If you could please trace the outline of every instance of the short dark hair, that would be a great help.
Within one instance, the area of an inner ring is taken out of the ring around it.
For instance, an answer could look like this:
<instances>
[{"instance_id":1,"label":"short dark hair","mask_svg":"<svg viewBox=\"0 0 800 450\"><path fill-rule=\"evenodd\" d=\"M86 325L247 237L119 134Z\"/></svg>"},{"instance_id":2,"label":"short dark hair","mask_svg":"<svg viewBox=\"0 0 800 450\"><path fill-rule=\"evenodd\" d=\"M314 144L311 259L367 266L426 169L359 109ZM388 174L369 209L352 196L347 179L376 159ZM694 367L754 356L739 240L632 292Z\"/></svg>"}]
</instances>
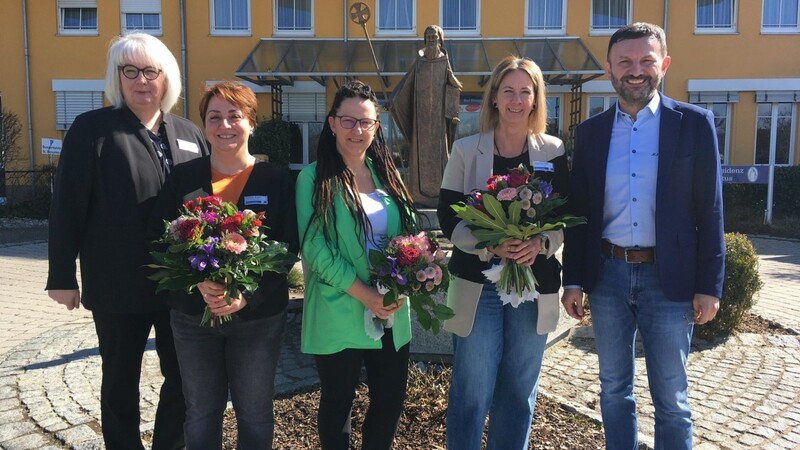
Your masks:
<instances>
[{"instance_id":1,"label":"short dark hair","mask_svg":"<svg viewBox=\"0 0 800 450\"><path fill-rule=\"evenodd\" d=\"M664 30L660 27L653 24L642 22L637 22L618 29L610 38L607 51L607 60L609 60L611 50L614 44L624 40L635 39L646 37L651 37L658 41L661 47L661 57L667 56L667 44Z\"/></svg>"}]
</instances>

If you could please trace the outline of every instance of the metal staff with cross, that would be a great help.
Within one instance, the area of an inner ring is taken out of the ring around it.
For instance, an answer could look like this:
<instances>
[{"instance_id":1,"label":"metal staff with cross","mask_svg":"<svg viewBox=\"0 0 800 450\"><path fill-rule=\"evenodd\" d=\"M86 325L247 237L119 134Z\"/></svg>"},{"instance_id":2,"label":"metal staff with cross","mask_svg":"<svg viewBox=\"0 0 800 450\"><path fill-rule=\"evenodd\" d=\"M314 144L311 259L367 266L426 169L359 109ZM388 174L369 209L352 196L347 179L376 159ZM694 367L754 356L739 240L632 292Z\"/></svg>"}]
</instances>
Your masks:
<instances>
[{"instance_id":1,"label":"metal staff with cross","mask_svg":"<svg viewBox=\"0 0 800 450\"><path fill-rule=\"evenodd\" d=\"M370 49L376 69L382 88L382 93L384 98L384 102L388 105L388 97L385 89L388 87L388 83L382 75L372 43L366 27L366 24L371 17L371 12L369 6L362 2L357 2L352 4L349 10L350 18L354 23L361 25Z\"/></svg>"}]
</instances>

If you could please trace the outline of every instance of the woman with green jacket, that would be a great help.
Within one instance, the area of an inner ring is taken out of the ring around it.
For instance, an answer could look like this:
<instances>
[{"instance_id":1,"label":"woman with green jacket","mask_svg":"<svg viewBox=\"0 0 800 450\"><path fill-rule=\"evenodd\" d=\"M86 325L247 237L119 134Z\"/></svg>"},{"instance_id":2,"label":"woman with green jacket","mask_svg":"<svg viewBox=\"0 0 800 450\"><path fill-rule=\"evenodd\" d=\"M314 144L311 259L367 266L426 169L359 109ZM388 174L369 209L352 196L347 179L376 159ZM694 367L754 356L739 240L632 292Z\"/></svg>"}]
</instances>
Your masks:
<instances>
[{"instance_id":1,"label":"woman with green jacket","mask_svg":"<svg viewBox=\"0 0 800 450\"><path fill-rule=\"evenodd\" d=\"M411 336L408 304L404 300L384 307L382 294L370 284L368 251L373 248L381 248L386 240L399 234L409 234L415 231L414 206L398 174L380 128L376 95L369 86L359 81L345 83L338 91L320 136L317 161L304 169L298 176L296 194L298 224L306 284L301 346L304 353L314 354L321 385L321 397L318 415L318 428L322 450L349 448L351 409L362 366L367 369L370 403L362 429L364 449L391 449L405 398L410 340ZM373 317L385 321L376 335L372 329Z\"/></svg>"}]
</instances>

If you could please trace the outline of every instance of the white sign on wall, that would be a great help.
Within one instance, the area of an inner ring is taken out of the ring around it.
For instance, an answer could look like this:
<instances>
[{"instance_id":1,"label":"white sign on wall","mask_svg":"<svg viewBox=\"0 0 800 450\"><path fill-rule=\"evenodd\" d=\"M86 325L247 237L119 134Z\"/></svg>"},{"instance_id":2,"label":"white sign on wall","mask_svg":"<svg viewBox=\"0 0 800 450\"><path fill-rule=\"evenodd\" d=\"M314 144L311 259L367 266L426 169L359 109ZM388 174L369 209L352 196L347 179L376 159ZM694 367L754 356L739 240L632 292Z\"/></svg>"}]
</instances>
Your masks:
<instances>
[{"instance_id":1,"label":"white sign on wall","mask_svg":"<svg viewBox=\"0 0 800 450\"><path fill-rule=\"evenodd\" d=\"M62 148L62 140L58 139L46 138L42 138L41 143L41 148L42 154L47 155L60 155Z\"/></svg>"}]
</instances>

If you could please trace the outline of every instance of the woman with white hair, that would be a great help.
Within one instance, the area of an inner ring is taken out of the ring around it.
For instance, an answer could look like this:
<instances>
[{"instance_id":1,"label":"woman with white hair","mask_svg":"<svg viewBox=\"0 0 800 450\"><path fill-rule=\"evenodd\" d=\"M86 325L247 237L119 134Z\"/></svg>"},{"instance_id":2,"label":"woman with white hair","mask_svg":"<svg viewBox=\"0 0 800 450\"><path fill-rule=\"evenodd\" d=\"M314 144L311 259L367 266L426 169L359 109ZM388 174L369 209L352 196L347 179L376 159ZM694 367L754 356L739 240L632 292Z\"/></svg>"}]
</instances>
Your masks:
<instances>
[{"instance_id":1,"label":"woman with white hair","mask_svg":"<svg viewBox=\"0 0 800 450\"><path fill-rule=\"evenodd\" d=\"M152 449L178 449L184 446L183 427L185 408L167 301L155 294L155 282L148 280L145 265L151 262L146 230L152 207L166 177L173 165L209 154L202 132L192 123L170 113L180 95L181 88L179 67L173 55L159 39L143 33L133 33L115 39L108 51L105 95L111 106L87 112L77 117L66 134L57 171L49 221L49 271L46 289L50 297L70 310L83 305L92 312L102 360L101 418L104 441L108 449L144 449L140 438L139 383L142 358L151 329L155 327L155 343L164 379L155 421ZM76 257L81 263L82 294L76 279Z\"/></svg>"}]
</instances>

